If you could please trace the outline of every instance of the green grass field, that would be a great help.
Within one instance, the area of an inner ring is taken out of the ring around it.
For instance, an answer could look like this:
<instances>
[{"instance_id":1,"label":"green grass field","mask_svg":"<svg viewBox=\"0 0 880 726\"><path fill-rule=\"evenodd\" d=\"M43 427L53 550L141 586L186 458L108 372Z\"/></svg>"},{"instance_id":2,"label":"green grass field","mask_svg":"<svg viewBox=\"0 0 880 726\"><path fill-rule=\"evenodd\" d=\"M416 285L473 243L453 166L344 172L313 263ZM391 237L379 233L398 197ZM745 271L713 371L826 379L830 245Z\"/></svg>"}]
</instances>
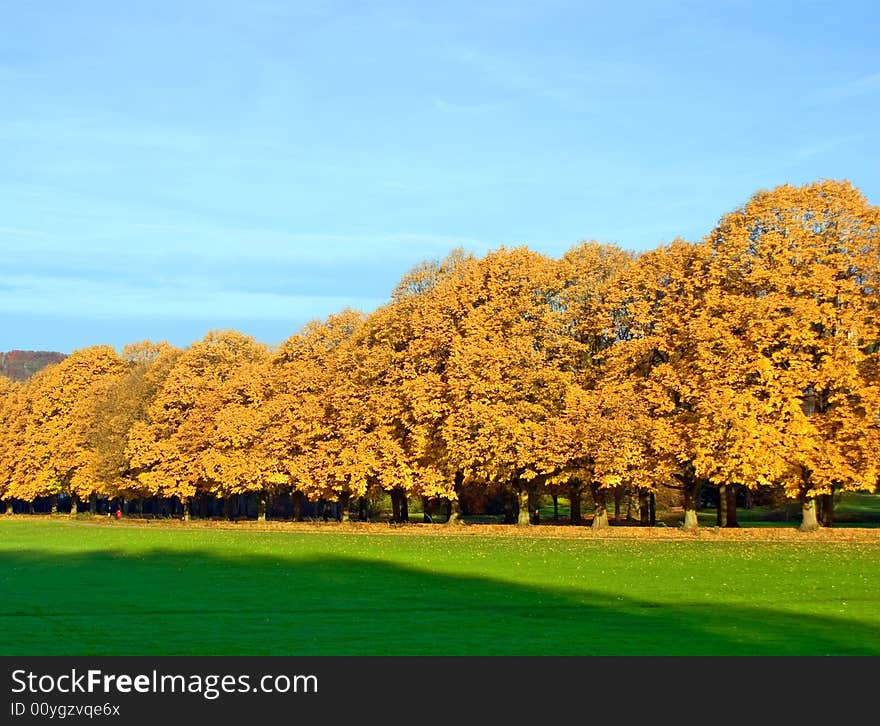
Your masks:
<instances>
[{"instance_id":1,"label":"green grass field","mask_svg":"<svg viewBox=\"0 0 880 726\"><path fill-rule=\"evenodd\" d=\"M0 653L8 655L79 654L272 654L299 655L406 654L880 654L880 547L875 543L815 542L595 540L519 537L356 534L323 527L307 533L151 526L97 525L54 518L21 518L0 520Z\"/></svg>"}]
</instances>

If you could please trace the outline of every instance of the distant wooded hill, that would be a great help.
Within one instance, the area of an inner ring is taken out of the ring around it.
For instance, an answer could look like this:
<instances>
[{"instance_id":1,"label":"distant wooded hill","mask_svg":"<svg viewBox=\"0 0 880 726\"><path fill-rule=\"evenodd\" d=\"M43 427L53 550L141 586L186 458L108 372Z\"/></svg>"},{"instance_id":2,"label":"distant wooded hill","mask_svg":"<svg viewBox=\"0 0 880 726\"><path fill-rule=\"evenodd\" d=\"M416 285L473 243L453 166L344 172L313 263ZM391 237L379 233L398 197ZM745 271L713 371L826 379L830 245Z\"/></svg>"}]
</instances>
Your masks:
<instances>
[{"instance_id":1,"label":"distant wooded hill","mask_svg":"<svg viewBox=\"0 0 880 726\"><path fill-rule=\"evenodd\" d=\"M59 352L14 350L0 353L0 373L16 381L23 381L48 365L64 360L67 356Z\"/></svg>"}]
</instances>

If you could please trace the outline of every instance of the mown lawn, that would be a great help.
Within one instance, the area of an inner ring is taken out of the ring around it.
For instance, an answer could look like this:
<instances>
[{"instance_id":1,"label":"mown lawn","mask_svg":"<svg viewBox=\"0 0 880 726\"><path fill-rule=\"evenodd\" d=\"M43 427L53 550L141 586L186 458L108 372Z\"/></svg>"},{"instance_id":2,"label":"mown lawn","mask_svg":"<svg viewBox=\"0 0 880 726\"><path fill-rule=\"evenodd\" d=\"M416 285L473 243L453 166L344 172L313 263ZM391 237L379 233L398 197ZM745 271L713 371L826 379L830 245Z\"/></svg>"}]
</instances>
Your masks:
<instances>
[{"instance_id":1,"label":"mown lawn","mask_svg":"<svg viewBox=\"0 0 880 726\"><path fill-rule=\"evenodd\" d=\"M312 533L102 524L21 517L0 522L0 653L11 655L76 654L252 654L330 655L347 654L880 654L880 547L877 543L816 542L590 540L519 537L358 534L320 528Z\"/></svg>"}]
</instances>

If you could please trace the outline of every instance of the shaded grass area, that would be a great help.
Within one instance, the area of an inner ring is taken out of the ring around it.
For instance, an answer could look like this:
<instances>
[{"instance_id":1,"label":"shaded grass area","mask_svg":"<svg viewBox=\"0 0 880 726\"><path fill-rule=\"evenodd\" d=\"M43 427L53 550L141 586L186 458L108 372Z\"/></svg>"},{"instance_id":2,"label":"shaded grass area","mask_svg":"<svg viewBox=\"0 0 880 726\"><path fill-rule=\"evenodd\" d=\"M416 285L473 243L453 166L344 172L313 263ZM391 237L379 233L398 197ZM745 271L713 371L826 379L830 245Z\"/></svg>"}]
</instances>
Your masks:
<instances>
[{"instance_id":1,"label":"shaded grass area","mask_svg":"<svg viewBox=\"0 0 880 726\"><path fill-rule=\"evenodd\" d=\"M295 654L307 655L402 654L880 654L880 592L876 587L880 549L876 544L602 541L415 536L398 538L379 535L89 527L74 521L0 521L0 652L7 654Z\"/></svg>"},{"instance_id":2,"label":"shaded grass area","mask_svg":"<svg viewBox=\"0 0 880 726\"><path fill-rule=\"evenodd\" d=\"M880 494L873 494L854 492L848 492L843 494L840 501L836 506L835 515L838 520L871 522L880 527Z\"/></svg>"}]
</instances>

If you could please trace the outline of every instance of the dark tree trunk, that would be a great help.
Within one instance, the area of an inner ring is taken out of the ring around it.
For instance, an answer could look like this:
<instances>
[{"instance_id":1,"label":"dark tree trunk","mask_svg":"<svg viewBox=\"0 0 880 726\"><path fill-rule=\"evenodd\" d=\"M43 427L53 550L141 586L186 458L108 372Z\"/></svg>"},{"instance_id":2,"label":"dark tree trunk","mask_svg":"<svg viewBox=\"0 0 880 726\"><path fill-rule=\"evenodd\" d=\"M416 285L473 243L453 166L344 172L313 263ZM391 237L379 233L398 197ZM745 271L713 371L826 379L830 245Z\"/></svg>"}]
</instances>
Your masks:
<instances>
[{"instance_id":1,"label":"dark tree trunk","mask_svg":"<svg viewBox=\"0 0 880 726\"><path fill-rule=\"evenodd\" d=\"M459 498L457 494L447 499L448 518L447 519L446 524L451 525L459 525L464 523L461 511L461 507Z\"/></svg>"},{"instance_id":2,"label":"dark tree trunk","mask_svg":"<svg viewBox=\"0 0 880 726\"><path fill-rule=\"evenodd\" d=\"M695 477L691 466L687 466L682 479L682 491L684 511L684 521L682 527L684 531L694 531L698 529L697 506L697 499L700 487L700 483Z\"/></svg>"},{"instance_id":3,"label":"dark tree trunk","mask_svg":"<svg viewBox=\"0 0 880 726\"><path fill-rule=\"evenodd\" d=\"M557 523L559 519L558 512L558 496L555 492L553 495L552 493L553 509L553 521Z\"/></svg>"},{"instance_id":4,"label":"dark tree trunk","mask_svg":"<svg viewBox=\"0 0 880 726\"><path fill-rule=\"evenodd\" d=\"M366 497L359 497L358 506L358 517L360 521L368 521L368 501Z\"/></svg>"},{"instance_id":5,"label":"dark tree trunk","mask_svg":"<svg viewBox=\"0 0 880 726\"><path fill-rule=\"evenodd\" d=\"M50 498L50 513L54 515L58 513L58 499L57 495L52 495Z\"/></svg>"},{"instance_id":6,"label":"dark tree trunk","mask_svg":"<svg viewBox=\"0 0 880 726\"><path fill-rule=\"evenodd\" d=\"M204 494L197 494L198 510L198 514L199 518L204 519L208 518L208 505L207 496Z\"/></svg>"},{"instance_id":7,"label":"dark tree trunk","mask_svg":"<svg viewBox=\"0 0 880 726\"><path fill-rule=\"evenodd\" d=\"M509 485L504 485L502 489L502 500L504 508L504 524L514 524L517 522L518 508L518 501L516 496Z\"/></svg>"},{"instance_id":8,"label":"dark tree trunk","mask_svg":"<svg viewBox=\"0 0 880 726\"><path fill-rule=\"evenodd\" d=\"M448 515L446 524L451 525L459 525L464 523L461 510L461 494L463 490L464 476L463 471L456 471L453 484L453 496L447 499L447 507Z\"/></svg>"},{"instance_id":9,"label":"dark tree trunk","mask_svg":"<svg viewBox=\"0 0 880 726\"><path fill-rule=\"evenodd\" d=\"M649 495L649 508L650 514L649 519L649 523L652 527L656 525L656 495L654 491L651 491Z\"/></svg>"},{"instance_id":10,"label":"dark tree trunk","mask_svg":"<svg viewBox=\"0 0 880 726\"><path fill-rule=\"evenodd\" d=\"M572 479L569 483L570 517L570 523L574 525L579 525L582 519L581 508L581 482L577 479Z\"/></svg>"},{"instance_id":11,"label":"dark tree trunk","mask_svg":"<svg viewBox=\"0 0 880 726\"><path fill-rule=\"evenodd\" d=\"M233 516L233 502L232 498L227 496L223 500L223 506L224 518L228 520L232 520Z\"/></svg>"},{"instance_id":12,"label":"dark tree trunk","mask_svg":"<svg viewBox=\"0 0 880 726\"><path fill-rule=\"evenodd\" d=\"M34 514L34 503L32 499L28 504L28 513L30 514Z\"/></svg>"},{"instance_id":13,"label":"dark tree trunk","mask_svg":"<svg viewBox=\"0 0 880 726\"><path fill-rule=\"evenodd\" d=\"M297 490L292 493L292 516L293 520L298 522L302 521L302 515L303 493Z\"/></svg>"},{"instance_id":14,"label":"dark tree trunk","mask_svg":"<svg viewBox=\"0 0 880 726\"><path fill-rule=\"evenodd\" d=\"M737 484L728 484L726 494L726 517L723 526L729 528L735 528L739 527L737 517Z\"/></svg>"},{"instance_id":15,"label":"dark tree trunk","mask_svg":"<svg viewBox=\"0 0 880 726\"><path fill-rule=\"evenodd\" d=\"M613 491L614 515L614 519L615 523L619 523L620 519L620 513L622 497L623 493L621 487L615 487Z\"/></svg>"},{"instance_id":16,"label":"dark tree trunk","mask_svg":"<svg viewBox=\"0 0 880 726\"><path fill-rule=\"evenodd\" d=\"M525 485L519 484L516 490L518 500L519 508L517 519L517 525L523 526L532 524L532 520L529 503L530 495Z\"/></svg>"},{"instance_id":17,"label":"dark tree trunk","mask_svg":"<svg viewBox=\"0 0 880 726\"><path fill-rule=\"evenodd\" d=\"M94 516L97 512L97 494L93 492L89 497L89 513Z\"/></svg>"},{"instance_id":18,"label":"dark tree trunk","mask_svg":"<svg viewBox=\"0 0 880 726\"><path fill-rule=\"evenodd\" d=\"M350 521L350 514L349 510L350 500L350 494L346 492L339 494L338 508L339 506L338 519L340 521L346 523Z\"/></svg>"},{"instance_id":19,"label":"dark tree trunk","mask_svg":"<svg viewBox=\"0 0 880 726\"><path fill-rule=\"evenodd\" d=\"M828 528L833 527L834 517L834 495L833 492L830 494L825 494L821 495L821 517L820 521L822 526Z\"/></svg>"},{"instance_id":20,"label":"dark tree trunk","mask_svg":"<svg viewBox=\"0 0 880 726\"><path fill-rule=\"evenodd\" d=\"M630 487L627 492L626 501L626 506L625 521L627 522L640 520L640 512L641 506L638 491Z\"/></svg>"},{"instance_id":21,"label":"dark tree trunk","mask_svg":"<svg viewBox=\"0 0 880 726\"><path fill-rule=\"evenodd\" d=\"M392 508L392 522L396 523L400 521L401 512L399 492L397 489L392 489L390 493Z\"/></svg>"},{"instance_id":22,"label":"dark tree trunk","mask_svg":"<svg viewBox=\"0 0 880 726\"><path fill-rule=\"evenodd\" d=\"M260 522L265 522L267 518L267 494L263 491L258 492L258 505L257 520Z\"/></svg>"},{"instance_id":23,"label":"dark tree trunk","mask_svg":"<svg viewBox=\"0 0 880 726\"><path fill-rule=\"evenodd\" d=\"M183 497L181 500L181 504L183 513L183 517L184 521L190 521L191 517L191 497Z\"/></svg>"},{"instance_id":24,"label":"dark tree trunk","mask_svg":"<svg viewBox=\"0 0 880 726\"><path fill-rule=\"evenodd\" d=\"M408 502L405 490L398 488L393 488L390 493L392 502L392 521L398 523L403 523L408 522Z\"/></svg>"},{"instance_id":25,"label":"dark tree trunk","mask_svg":"<svg viewBox=\"0 0 880 726\"><path fill-rule=\"evenodd\" d=\"M78 511L78 498L75 493L71 493L70 500L70 507L69 516L72 518L76 518Z\"/></svg>"},{"instance_id":26,"label":"dark tree trunk","mask_svg":"<svg viewBox=\"0 0 880 726\"><path fill-rule=\"evenodd\" d=\"M536 485L527 485L529 512L529 514L534 524L540 524L540 499Z\"/></svg>"},{"instance_id":27,"label":"dark tree trunk","mask_svg":"<svg viewBox=\"0 0 880 726\"><path fill-rule=\"evenodd\" d=\"M716 511L716 527L724 527L727 519L727 505L728 507L727 491L728 487L724 484L718 484L718 505Z\"/></svg>"},{"instance_id":28,"label":"dark tree trunk","mask_svg":"<svg viewBox=\"0 0 880 726\"><path fill-rule=\"evenodd\" d=\"M431 515L431 499L427 496L423 495L421 498L423 514L423 523L434 523Z\"/></svg>"},{"instance_id":29,"label":"dark tree trunk","mask_svg":"<svg viewBox=\"0 0 880 726\"><path fill-rule=\"evenodd\" d=\"M651 526L651 520L650 492L644 489L639 489L638 497L639 497L640 526Z\"/></svg>"},{"instance_id":30,"label":"dark tree trunk","mask_svg":"<svg viewBox=\"0 0 880 726\"><path fill-rule=\"evenodd\" d=\"M592 497L594 501L594 514L591 528L595 530L603 529L608 527L609 523L606 504L607 490L594 483L590 485Z\"/></svg>"},{"instance_id":31,"label":"dark tree trunk","mask_svg":"<svg viewBox=\"0 0 880 726\"><path fill-rule=\"evenodd\" d=\"M816 499L804 497L802 500L802 522L799 529L804 532L819 530L819 523L817 519L816 508Z\"/></svg>"}]
</instances>

